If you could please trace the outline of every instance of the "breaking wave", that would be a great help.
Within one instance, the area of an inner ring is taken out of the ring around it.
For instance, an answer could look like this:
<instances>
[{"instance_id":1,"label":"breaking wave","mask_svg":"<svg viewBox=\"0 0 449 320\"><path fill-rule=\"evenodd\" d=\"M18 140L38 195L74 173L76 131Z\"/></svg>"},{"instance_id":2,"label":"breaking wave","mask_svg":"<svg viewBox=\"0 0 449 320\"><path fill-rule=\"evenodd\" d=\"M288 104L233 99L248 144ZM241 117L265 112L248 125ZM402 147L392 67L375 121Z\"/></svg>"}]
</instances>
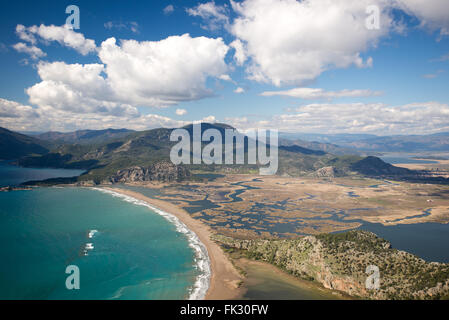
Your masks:
<instances>
[{"instance_id":1,"label":"breaking wave","mask_svg":"<svg viewBox=\"0 0 449 320\"><path fill-rule=\"evenodd\" d=\"M189 245L195 252L195 259L196 267L199 273L195 282L189 293L189 300L200 300L204 299L208 289L209 289L209 285L211 276L211 272L210 259L206 247L200 240L196 234L174 215L157 208L150 204L142 200L110 190L98 188L91 188L93 189L116 197L133 204L147 207L163 217L176 227L177 232L184 234L187 237Z\"/></svg>"}]
</instances>

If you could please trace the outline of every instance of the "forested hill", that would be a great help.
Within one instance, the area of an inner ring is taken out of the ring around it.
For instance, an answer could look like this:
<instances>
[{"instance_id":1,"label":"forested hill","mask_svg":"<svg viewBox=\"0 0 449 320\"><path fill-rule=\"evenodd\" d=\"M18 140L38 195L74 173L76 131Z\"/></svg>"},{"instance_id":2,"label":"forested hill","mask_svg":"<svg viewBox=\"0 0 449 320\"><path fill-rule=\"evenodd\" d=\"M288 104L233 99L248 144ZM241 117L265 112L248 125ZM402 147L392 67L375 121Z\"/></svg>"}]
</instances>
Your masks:
<instances>
[{"instance_id":1,"label":"forested hill","mask_svg":"<svg viewBox=\"0 0 449 320\"><path fill-rule=\"evenodd\" d=\"M35 155L42 155L48 153L49 151L45 146L44 142L38 139L31 137L15 132L0 127L0 160L7 160L16 159L24 156Z\"/></svg>"},{"instance_id":2,"label":"forested hill","mask_svg":"<svg viewBox=\"0 0 449 320\"><path fill-rule=\"evenodd\" d=\"M0 132L0 158L7 159L16 159L19 166L32 167L74 168L87 170L85 174L78 178L79 181L90 181L94 183L99 183L110 180L118 171L134 167L148 168L156 163L169 160L171 148L178 142L169 141L173 129L167 128L158 128L139 132L123 129L87 130L68 133L60 133L52 132L39 135L40 139L17 133L4 129ZM327 178L357 174L361 175L397 179L405 179L420 180L419 173L410 170L397 168L384 162L380 158L370 157L366 158L351 154L335 154L319 149L311 149L296 143L279 139L279 158L278 175L301 176L311 176ZM260 165L202 165L190 165L188 169L219 173L247 173L258 174ZM224 130L233 128L225 124L215 124L204 123L201 130L216 129L225 137ZM192 135L192 124L184 128ZM243 150L247 153L247 147Z\"/></svg>"}]
</instances>

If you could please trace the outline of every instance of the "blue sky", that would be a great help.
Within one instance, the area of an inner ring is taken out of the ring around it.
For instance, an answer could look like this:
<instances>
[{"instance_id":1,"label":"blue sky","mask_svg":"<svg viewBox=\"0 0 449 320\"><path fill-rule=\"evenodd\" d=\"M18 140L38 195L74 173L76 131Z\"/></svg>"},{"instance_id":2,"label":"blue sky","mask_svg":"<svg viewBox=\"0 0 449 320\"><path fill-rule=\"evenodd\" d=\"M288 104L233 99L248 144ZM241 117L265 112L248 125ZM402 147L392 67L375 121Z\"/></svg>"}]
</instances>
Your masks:
<instances>
[{"instance_id":1,"label":"blue sky","mask_svg":"<svg viewBox=\"0 0 449 320\"><path fill-rule=\"evenodd\" d=\"M449 9L442 7L443 0L412 1L402 6L392 5L389 0L366 1L366 5L376 3L381 9L381 30L372 32L362 29L365 22L364 1L320 0L299 1L289 0L269 0L221 1L40 1L36 3L18 0L0 2L0 126L22 131L71 130L88 128L123 127L143 129L161 126L175 126L198 120L227 122L241 129L257 127L275 128L279 130L324 133L344 132L385 134L430 133L449 131ZM75 45L51 37L56 33L60 36L67 16L64 9L72 3L80 8L81 29L70 31L83 35L84 40L94 40L96 48L84 54ZM241 63L234 57L236 50L231 44L237 40L245 47L245 61ZM32 35L34 42L24 40L16 30L18 24L25 27L23 34ZM93 64L105 67L102 71L90 73L83 68ZM113 36L117 44L100 50L102 43ZM121 40L135 40L137 45L127 51ZM41 52L37 58L25 51L32 47ZM164 43L155 54L151 42ZM177 38L170 42L166 38L190 34L185 40ZM187 66L178 72L179 61L187 61ZM33 31L33 27L48 26L45 30ZM69 68L74 64L84 66L81 70ZM130 66L146 66L130 72ZM86 76L94 82L82 84ZM28 49L18 49L17 43L21 43ZM71 102L64 101L64 97L74 98ZM351 22L345 12L355 17Z\"/></svg>"}]
</instances>

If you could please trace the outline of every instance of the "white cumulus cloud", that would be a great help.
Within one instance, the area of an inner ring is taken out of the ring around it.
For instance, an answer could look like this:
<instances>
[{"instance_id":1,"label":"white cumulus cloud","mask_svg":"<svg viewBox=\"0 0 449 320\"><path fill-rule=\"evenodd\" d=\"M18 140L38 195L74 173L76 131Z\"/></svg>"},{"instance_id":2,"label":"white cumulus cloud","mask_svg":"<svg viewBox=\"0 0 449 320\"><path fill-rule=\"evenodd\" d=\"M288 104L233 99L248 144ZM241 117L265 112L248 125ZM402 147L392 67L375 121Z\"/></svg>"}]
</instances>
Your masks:
<instances>
[{"instance_id":1,"label":"white cumulus cloud","mask_svg":"<svg viewBox=\"0 0 449 320\"><path fill-rule=\"evenodd\" d=\"M445 36L449 35L449 17L448 0L397 0L400 8L419 19L422 27L428 28L432 30L439 30L441 35Z\"/></svg>"},{"instance_id":2,"label":"white cumulus cloud","mask_svg":"<svg viewBox=\"0 0 449 320\"><path fill-rule=\"evenodd\" d=\"M224 75L220 75L218 78L221 80L226 81L233 82L232 78L227 74L222 74Z\"/></svg>"},{"instance_id":3,"label":"white cumulus cloud","mask_svg":"<svg viewBox=\"0 0 449 320\"><path fill-rule=\"evenodd\" d=\"M251 61L247 69L250 79L262 82L270 82L278 86L282 84L299 84L316 78L324 71L334 68L343 68L351 66L364 67L372 65L372 59L367 58L364 62L361 54L368 49L376 46L381 37L387 35L394 26L393 21L386 7L386 0L306 0L302 1L290 0L246 0L238 3L231 0L233 9L238 15L230 27L232 34L244 44L244 51L238 48L239 56L236 61L243 61L245 56L242 52L246 52ZM366 9L368 5L378 5L381 9L381 28L377 30L371 30L366 27L367 14Z\"/></svg>"},{"instance_id":4,"label":"white cumulus cloud","mask_svg":"<svg viewBox=\"0 0 449 320\"><path fill-rule=\"evenodd\" d=\"M215 116L210 115L210 116L205 117L199 122L207 123L205 122L209 123L213 123L218 121L217 120Z\"/></svg>"},{"instance_id":5,"label":"white cumulus cloud","mask_svg":"<svg viewBox=\"0 0 449 320\"><path fill-rule=\"evenodd\" d=\"M30 98L30 103L34 104L43 108L49 108L69 111L81 114L86 113L111 114L114 115L137 115L138 111L135 107L124 103L118 102L106 81L101 75L104 70L104 66L100 64L67 64L63 62L56 62L52 63L40 62L37 67L39 75L42 81L27 89L26 91Z\"/></svg>"},{"instance_id":6,"label":"white cumulus cloud","mask_svg":"<svg viewBox=\"0 0 449 320\"><path fill-rule=\"evenodd\" d=\"M348 90L348 89L337 91L326 91L320 88L295 88L290 90L278 91L267 91L260 94L263 96L285 96L304 99L330 99L350 97L361 97L378 96L382 95L382 92L376 91L366 90Z\"/></svg>"},{"instance_id":7,"label":"white cumulus cloud","mask_svg":"<svg viewBox=\"0 0 449 320\"><path fill-rule=\"evenodd\" d=\"M39 48L33 45L29 46L26 43L20 42L12 46L17 52L28 54L32 59L36 60L38 59L46 56L46 53L44 52Z\"/></svg>"},{"instance_id":8,"label":"white cumulus cloud","mask_svg":"<svg viewBox=\"0 0 449 320\"><path fill-rule=\"evenodd\" d=\"M137 107L163 107L176 104L183 101L190 101L212 96L213 92L206 86L206 81L209 77L222 78L227 69L224 59L228 49L221 38L213 39L203 37L193 38L186 34L167 38L156 42L140 42L132 40L123 41L119 46L113 37L103 42L99 51L99 58L103 64L68 64L64 62L40 62L37 66L38 73L42 81L26 90L32 104L45 108L50 108L80 113L90 113L134 116L138 115Z\"/></svg>"},{"instance_id":9,"label":"white cumulus cloud","mask_svg":"<svg viewBox=\"0 0 449 320\"><path fill-rule=\"evenodd\" d=\"M108 83L118 98L131 104L138 104L148 106L164 106L176 104L182 101L196 100L213 95L212 91L206 87L206 81L208 77L218 77L226 73L227 66L224 60L229 47L219 38L215 39L203 37L193 38L188 34L180 36L172 36L160 41L152 41L140 42L133 40L127 40L118 45L113 37L102 43L99 56L105 67Z\"/></svg>"},{"instance_id":10,"label":"white cumulus cloud","mask_svg":"<svg viewBox=\"0 0 449 320\"><path fill-rule=\"evenodd\" d=\"M226 6L222 6L216 5L214 1L210 1L212 2L203 3L193 8L189 8L186 10L188 14L192 16L200 17L208 24L201 27L212 31L217 30L223 26L225 26L229 24L228 10Z\"/></svg>"},{"instance_id":11,"label":"white cumulus cloud","mask_svg":"<svg viewBox=\"0 0 449 320\"><path fill-rule=\"evenodd\" d=\"M325 133L368 133L384 135L405 134L426 134L449 131L449 105L437 102L425 102L394 106L381 103L351 103L347 104L339 103L309 104L298 107L293 113L275 115L263 120L255 120L236 118L228 118L228 123L240 129L255 128L277 129L281 131Z\"/></svg>"},{"instance_id":12,"label":"white cumulus cloud","mask_svg":"<svg viewBox=\"0 0 449 320\"><path fill-rule=\"evenodd\" d=\"M174 120L170 118L155 114L140 114L131 116L124 114L119 115L109 114L101 114L89 112L85 113L78 113L71 110L48 107L39 107L35 108L12 101L0 98L0 126L13 130L20 131L71 131L85 129L94 129L123 128L125 122L127 128L137 130L145 130L153 128L165 127L169 128L176 127L182 127L189 122Z\"/></svg>"},{"instance_id":13,"label":"white cumulus cloud","mask_svg":"<svg viewBox=\"0 0 449 320\"><path fill-rule=\"evenodd\" d=\"M236 61L237 65L242 66L245 62L247 59L247 55L246 50L242 42L239 39L235 40L229 46L235 50L234 59Z\"/></svg>"},{"instance_id":14,"label":"white cumulus cloud","mask_svg":"<svg viewBox=\"0 0 449 320\"><path fill-rule=\"evenodd\" d=\"M36 36L45 41L55 41L64 46L66 46L74 49L83 55L85 55L96 51L95 41L91 39L86 39L83 34L76 32L68 27L66 26L56 26L52 25L48 26L44 25L27 27L19 24L16 28L16 32L20 39L35 44L37 41Z\"/></svg>"},{"instance_id":15,"label":"white cumulus cloud","mask_svg":"<svg viewBox=\"0 0 449 320\"><path fill-rule=\"evenodd\" d=\"M176 111L176 115L182 116L186 114L187 114L187 110L183 109L177 109Z\"/></svg>"},{"instance_id":16,"label":"white cumulus cloud","mask_svg":"<svg viewBox=\"0 0 449 320\"><path fill-rule=\"evenodd\" d=\"M23 105L14 101L10 101L5 99L0 98L0 118L10 119L10 121L16 121L16 118L26 117L27 118L36 118L40 115L30 106Z\"/></svg>"}]
</instances>

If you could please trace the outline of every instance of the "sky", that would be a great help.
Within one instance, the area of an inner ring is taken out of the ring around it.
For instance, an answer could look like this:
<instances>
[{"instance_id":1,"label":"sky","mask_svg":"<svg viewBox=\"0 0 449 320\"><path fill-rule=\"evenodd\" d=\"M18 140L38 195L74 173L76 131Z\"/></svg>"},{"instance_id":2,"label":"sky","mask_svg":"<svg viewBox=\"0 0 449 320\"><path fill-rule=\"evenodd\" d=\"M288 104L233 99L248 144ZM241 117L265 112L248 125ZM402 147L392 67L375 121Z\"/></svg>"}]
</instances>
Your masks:
<instances>
[{"instance_id":1,"label":"sky","mask_svg":"<svg viewBox=\"0 0 449 320\"><path fill-rule=\"evenodd\" d=\"M196 121L229 123L239 129L277 129L284 132L398 134L430 134L449 131L449 4L447 0L279 0L197 1L184 0L116 1L91 0L87 1L16 1L0 1L0 126L17 131L71 131L85 129L123 128L143 130L159 127L177 127ZM74 12L65 13L69 4L79 7L79 30L68 17Z\"/></svg>"}]
</instances>

